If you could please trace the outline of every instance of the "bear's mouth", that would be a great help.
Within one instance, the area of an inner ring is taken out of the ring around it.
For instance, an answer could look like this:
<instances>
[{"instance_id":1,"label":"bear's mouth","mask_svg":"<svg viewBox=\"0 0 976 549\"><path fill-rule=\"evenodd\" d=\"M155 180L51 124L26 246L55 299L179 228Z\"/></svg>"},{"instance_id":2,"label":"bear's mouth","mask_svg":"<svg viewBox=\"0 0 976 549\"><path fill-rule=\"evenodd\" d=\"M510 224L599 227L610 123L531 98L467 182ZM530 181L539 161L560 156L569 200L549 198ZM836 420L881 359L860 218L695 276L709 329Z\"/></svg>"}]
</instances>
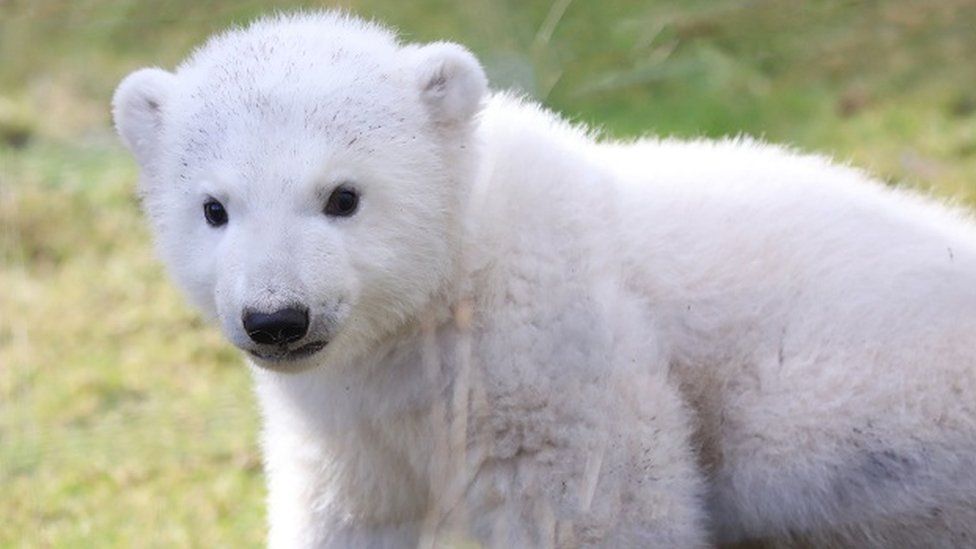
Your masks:
<instances>
[{"instance_id":1,"label":"bear's mouth","mask_svg":"<svg viewBox=\"0 0 976 549\"><path fill-rule=\"evenodd\" d=\"M253 356L263 360L277 362L287 362L299 360L310 356L325 348L329 341L322 341L311 342L294 349L289 349L282 347L267 351L261 350L249 350L248 352Z\"/></svg>"}]
</instances>

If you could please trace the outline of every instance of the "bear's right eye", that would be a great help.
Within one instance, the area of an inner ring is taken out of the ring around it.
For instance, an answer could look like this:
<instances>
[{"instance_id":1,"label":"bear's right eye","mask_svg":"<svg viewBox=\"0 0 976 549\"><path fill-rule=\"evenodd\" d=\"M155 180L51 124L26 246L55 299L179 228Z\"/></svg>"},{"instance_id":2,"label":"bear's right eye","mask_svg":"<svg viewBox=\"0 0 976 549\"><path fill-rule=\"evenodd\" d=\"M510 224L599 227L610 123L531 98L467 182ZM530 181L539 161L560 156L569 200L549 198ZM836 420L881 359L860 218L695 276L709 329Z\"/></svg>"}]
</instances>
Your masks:
<instances>
[{"instance_id":1,"label":"bear's right eye","mask_svg":"<svg viewBox=\"0 0 976 549\"><path fill-rule=\"evenodd\" d=\"M359 196L357 192L344 184L335 189L330 196L325 207L324 211L327 215L335 217L347 217L352 215L356 211L359 201Z\"/></svg>"},{"instance_id":2,"label":"bear's right eye","mask_svg":"<svg viewBox=\"0 0 976 549\"><path fill-rule=\"evenodd\" d=\"M217 200L210 198L203 204L204 214L205 218L208 224L214 227L218 227L227 223L228 219L227 213L223 205Z\"/></svg>"}]
</instances>

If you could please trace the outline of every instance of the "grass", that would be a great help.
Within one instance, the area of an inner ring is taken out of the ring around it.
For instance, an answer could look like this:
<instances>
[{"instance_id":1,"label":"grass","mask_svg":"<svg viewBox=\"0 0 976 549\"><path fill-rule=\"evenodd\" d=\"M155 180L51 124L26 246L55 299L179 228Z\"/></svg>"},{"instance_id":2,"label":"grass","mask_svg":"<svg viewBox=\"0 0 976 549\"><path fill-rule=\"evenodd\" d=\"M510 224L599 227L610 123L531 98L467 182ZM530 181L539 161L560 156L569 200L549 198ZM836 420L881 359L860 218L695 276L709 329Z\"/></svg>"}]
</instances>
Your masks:
<instances>
[{"instance_id":1,"label":"grass","mask_svg":"<svg viewBox=\"0 0 976 549\"><path fill-rule=\"evenodd\" d=\"M0 546L255 546L263 541L263 485L256 437L258 422L246 372L235 352L183 302L155 260L134 194L135 167L112 136L107 106L113 87L126 72L143 65L172 66L209 33L268 10L268 3L173 0L150 4L128 0L0 0L0 302ZM830 154L870 169L892 184L904 184L969 204L976 203L976 51L976 13L965 0L862 2L710 1L590 2L469 0L465 2L364 0L342 4L398 26L410 40L452 39L466 43L480 56L497 87L516 86L576 120L599 125L610 135L624 137L650 133L690 137L748 133ZM302 4L277 2L279 9Z\"/></svg>"}]
</instances>

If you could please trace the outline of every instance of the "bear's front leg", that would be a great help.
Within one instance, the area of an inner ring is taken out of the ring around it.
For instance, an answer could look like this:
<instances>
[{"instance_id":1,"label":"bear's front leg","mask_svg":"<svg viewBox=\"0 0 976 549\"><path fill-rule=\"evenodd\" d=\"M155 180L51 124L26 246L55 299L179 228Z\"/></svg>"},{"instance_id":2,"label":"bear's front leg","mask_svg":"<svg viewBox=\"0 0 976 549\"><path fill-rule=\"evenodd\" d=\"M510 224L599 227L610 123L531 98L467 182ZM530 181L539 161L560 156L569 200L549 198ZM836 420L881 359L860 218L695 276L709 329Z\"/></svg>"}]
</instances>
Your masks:
<instances>
[{"instance_id":1,"label":"bear's front leg","mask_svg":"<svg viewBox=\"0 0 976 549\"><path fill-rule=\"evenodd\" d=\"M527 407L504 405L524 399L500 397L482 420L480 439L489 445L469 482L463 509L470 536L490 547L707 547L707 536L703 507L703 481L690 443L691 429L688 411L663 375L626 375L601 384L564 387ZM579 402L590 403L580 411Z\"/></svg>"},{"instance_id":2,"label":"bear's front leg","mask_svg":"<svg viewBox=\"0 0 976 549\"><path fill-rule=\"evenodd\" d=\"M282 439L286 438L280 433L270 433L265 431L265 470L268 492L267 501L268 547L273 549L322 547L326 536L325 522L332 522L322 509L316 509L316 470L300 457L301 447L296 444L284 445Z\"/></svg>"},{"instance_id":3,"label":"bear's front leg","mask_svg":"<svg viewBox=\"0 0 976 549\"><path fill-rule=\"evenodd\" d=\"M307 441L303 444L285 441L279 432L275 447L266 451L266 471L268 478L268 511L269 533L268 544L272 549L327 548L412 549L416 547L423 522L424 500L409 486L383 478L393 470L393 465L365 457L344 462L322 451L317 443Z\"/></svg>"},{"instance_id":4,"label":"bear's front leg","mask_svg":"<svg viewBox=\"0 0 976 549\"><path fill-rule=\"evenodd\" d=\"M402 413L399 420L349 422L348 428L331 431L315 430L313 425L290 413L287 404L269 398L271 391L260 391L265 419L263 442L268 491L269 548L416 548L427 508L428 487L425 476L419 473L421 459L403 451L391 443L390 429L415 433L420 430L409 427L421 421L408 413ZM415 438L425 442L429 438L421 435Z\"/></svg>"}]
</instances>

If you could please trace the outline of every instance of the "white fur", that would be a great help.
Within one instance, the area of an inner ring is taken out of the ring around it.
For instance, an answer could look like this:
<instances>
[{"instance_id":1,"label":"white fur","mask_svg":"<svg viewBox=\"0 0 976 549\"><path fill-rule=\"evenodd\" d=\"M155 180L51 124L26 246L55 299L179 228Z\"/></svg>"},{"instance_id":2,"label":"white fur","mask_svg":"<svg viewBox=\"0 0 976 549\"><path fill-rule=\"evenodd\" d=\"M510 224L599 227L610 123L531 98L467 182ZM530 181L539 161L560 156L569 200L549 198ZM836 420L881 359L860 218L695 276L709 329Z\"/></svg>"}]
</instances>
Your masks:
<instances>
[{"instance_id":1,"label":"white fur","mask_svg":"<svg viewBox=\"0 0 976 549\"><path fill-rule=\"evenodd\" d=\"M271 18L214 38L174 73L137 72L121 84L115 99L118 130L143 167L143 190L161 255L196 304L218 321L233 344L251 350L239 318L245 306L272 310L295 299L310 304L313 336L331 340L324 351L296 363L252 362L263 413L271 546L409 546L472 538L491 545L693 547L753 540L780 545L942 547L968 545L976 531L976 226L960 212L907 192L887 188L857 171L753 141L603 143L530 103L502 94L485 99L485 78L474 57L457 45L402 46L387 29L327 12ZM348 219L321 214L327 192L341 182L362 190L360 210ZM231 221L216 229L205 224L200 206L208 195L225 203Z\"/></svg>"}]
</instances>

